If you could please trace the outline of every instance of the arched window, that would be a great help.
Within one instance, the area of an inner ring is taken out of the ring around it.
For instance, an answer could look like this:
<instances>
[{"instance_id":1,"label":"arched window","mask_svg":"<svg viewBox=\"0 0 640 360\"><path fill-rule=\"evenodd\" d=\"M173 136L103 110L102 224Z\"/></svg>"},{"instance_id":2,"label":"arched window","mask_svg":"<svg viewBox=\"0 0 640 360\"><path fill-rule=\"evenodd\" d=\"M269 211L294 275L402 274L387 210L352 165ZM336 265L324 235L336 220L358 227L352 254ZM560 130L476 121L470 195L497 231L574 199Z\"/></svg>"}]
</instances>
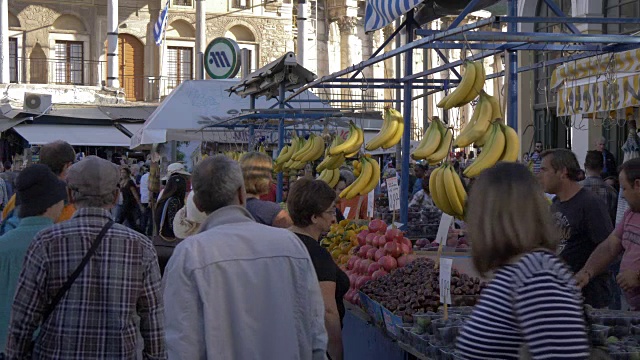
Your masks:
<instances>
[{"instance_id":1,"label":"arched window","mask_svg":"<svg viewBox=\"0 0 640 360\"><path fill-rule=\"evenodd\" d=\"M257 70L259 66L259 50L255 35L248 27L241 25L236 25L232 27L225 33L225 37L233 39L238 43L240 49L245 49L249 50L250 56L249 54L250 62L249 66L250 68L250 72Z\"/></svg>"},{"instance_id":2,"label":"arched window","mask_svg":"<svg viewBox=\"0 0 640 360\"><path fill-rule=\"evenodd\" d=\"M168 25L166 34L167 40L167 52L165 57L166 65L166 70L162 70L167 77L167 87L170 91L184 81L194 79L194 73L195 52L194 51L195 29L193 25L185 20L175 20Z\"/></svg>"},{"instance_id":3,"label":"arched window","mask_svg":"<svg viewBox=\"0 0 640 360\"><path fill-rule=\"evenodd\" d=\"M59 84L88 85L91 81L91 73L92 66L96 65L85 59L89 49L90 40L87 29L83 21L75 15L63 14L58 17L50 27L49 38L49 59L43 64L37 64L31 63L31 66L40 66L53 67L49 72L53 77L49 80L54 83Z\"/></svg>"},{"instance_id":4,"label":"arched window","mask_svg":"<svg viewBox=\"0 0 640 360\"><path fill-rule=\"evenodd\" d=\"M618 18L640 18L640 2L637 0L603 0L603 13L605 17ZM609 24L604 26L603 31L610 34L631 34L640 31L640 24L636 23L630 23L628 24Z\"/></svg>"},{"instance_id":5,"label":"arched window","mask_svg":"<svg viewBox=\"0 0 640 360\"><path fill-rule=\"evenodd\" d=\"M536 131L534 136L536 141L542 141L545 148L571 148L570 133L565 125L571 121L564 119L560 119L556 116L557 94L549 88L551 76L558 64L535 69L533 89L534 93L534 124ZM543 0L539 0L536 9L536 16L550 18L550 22L546 23L536 23L535 28L535 32L550 32L559 33L568 31L565 25L552 22L552 19L557 16L552 12ZM559 51L534 51L534 63L551 60L567 55ZM556 3L567 16L571 17L571 0L556 0Z\"/></svg>"},{"instance_id":6,"label":"arched window","mask_svg":"<svg viewBox=\"0 0 640 360\"><path fill-rule=\"evenodd\" d=\"M21 51L21 37L22 33L20 20L13 14L9 13L9 52L10 82L12 83L16 83L20 80L19 63L19 58Z\"/></svg>"}]
</instances>

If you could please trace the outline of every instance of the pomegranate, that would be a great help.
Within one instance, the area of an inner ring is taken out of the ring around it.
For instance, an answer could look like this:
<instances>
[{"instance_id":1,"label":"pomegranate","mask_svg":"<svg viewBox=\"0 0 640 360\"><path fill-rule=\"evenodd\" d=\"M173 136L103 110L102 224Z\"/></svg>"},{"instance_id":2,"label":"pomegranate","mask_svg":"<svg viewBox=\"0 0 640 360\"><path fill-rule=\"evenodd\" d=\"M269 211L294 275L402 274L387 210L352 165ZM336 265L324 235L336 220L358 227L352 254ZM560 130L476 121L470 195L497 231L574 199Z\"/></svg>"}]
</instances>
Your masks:
<instances>
[{"instance_id":1,"label":"pomegranate","mask_svg":"<svg viewBox=\"0 0 640 360\"><path fill-rule=\"evenodd\" d=\"M385 232L387 227L386 223L383 221L379 219L375 219L370 222L369 227L369 231L372 233L381 232Z\"/></svg>"},{"instance_id":2,"label":"pomegranate","mask_svg":"<svg viewBox=\"0 0 640 360\"><path fill-rule=\"evenodd\" d=\"M375 271L379 270L382 266L381 264L377 263L371 263L368 268L367 273L368 275L372 275Z\"/></svg>"},{"instance_id":3,"label":"pomegranate","mask_svg":"<svg viewBox=\"0 0 640 360\"><path fill-rule=\"evenodd\" d=\"M411 240L407 239L409 238L404 237L398 242L406 244L409 248L412 248L413 244L412 244Z\"/></svg>"},{"instance_id":4,"label":"pomegranate","mask_svg":"<svg viewBox=\"0 0 640 360\"><path fill-rule=\"evenodd\" d=\"M371 245L365 245L361 247L358 252L358 256L361 258L366 258L366 255L369 249L373 248L372 247Z\"/></svg>"},{"instance_id":5,"label":"pomegranate","mask_svg":"<svg viewBox=\"0 0 640 360\"><path fill-rule=\"evenodd\" d=\"M397 262L395 258L391 256L387 255L381 258L378 262L382 265L385 270L389 272L397 267Z\"/></svg>"},{"instance_id":6,"label":"pomegranate","mask_svg":"<svg viewBox=\"0 0 640 360\"><path fill-rule=\"evenodd\" d=\"M368 250L366 256L368 259L373 260L378 249L374 248L372 248Z\"/></svg>"},{"instance_id":7,"label":"pomegranate","mask_svg":"<svg viewBox=\"0 0 640 360\"><path fill-rule=\"evenodd\" d=\"M377 250L374 256L374 260L377 261L386 254L384 249L377 249Z\"/></svg>"},{"instance_id":8,"label":"pomegranate","mask_svg":"<svg viewBox=\"0 0 640 360\"><path fill-rule=\"evenodd\" d=\"M407 254L411 253L411 247L404 243L400 245L401 251L399 251L403 254Z\"/></svg>"},{"instance_id":9,"label":"pomegranate","mask_svg":"<svg viewBox=\"0 0 640 360\"><path fill-rule=\"evenodd\" d=\"M365 241L367 245L373 245L373 242L377 235L376 233L371 232L367 234L365 238Z\"/></svg>"},{"instance_id":10,"label":"pomegranate","mask_svg":"<svg viewBox=\"0 0 640 360\"><path fill-rule=\"evenodd\" d=\"M351 274L349 277L350 284L350 288L354 288L357 279L357 275L355 274Z\"/></svg>"},{"instance_id":11,"label":"pomegranate","mask_svg":"<svg viewBox=\"0 0 640 360\"><path fill-rule=\"evenodd\" d=\"M355 265L355 263L358 259L359 258L355 256L351 256L348 261L347 264L347 269L349 270L353 270Z\"/></svg>"},{"instance_id":12,"label":"pomegranate","mask_svg":"<svg viewBox=\"0 0 640 360\"><path fill-rule=\"evenodd\" d=\"M403 237L403 232L396 228L391 228L386 231L385 238L386 238L386 242L390 242L396 240L400 241Z\"/></svg>"},{"instance_id":13,"label":"pomegranate","mask_svg":"<svg viewBox=\"0 0 640 360\"><path fill-rule=\"evenodd\" d=\"M408 255L405 254L397 258L397 264L399 268L406 266L409 262L409 258Z\"/></svg>"},{"instance_id":14,"label":"pomegranate","mask_svg":"<svg viewBox=\"0 0 640 360\"><path fill-rule=\"evenodd\" d=\"M399 255L400 251L398 243L394 242L387 242L384 246L385 253L394 257L396 257Z\"/></svg>"},{"instance_id":15,"label":"pomegranate","mask_svg":"<svg viewBox=\"0 0 640 360\"><path fill-rule=\"evenodd\" d=\"M375 271L372 275L372 279L377 279L387 274L387 273L384 269L380 268L379 270Z\"/></svg>"},{"instance_id":16,"label":"pomegranate","mask_svg":"<svg viewBox=\"0 0 640 360\"><path fill-rule=\"evenodd\" d=\"M362 246L367 244L366 239L369 232L368 230L362 230L357 236L358 243L361 247Z\"/></svg>"}]
</instances>

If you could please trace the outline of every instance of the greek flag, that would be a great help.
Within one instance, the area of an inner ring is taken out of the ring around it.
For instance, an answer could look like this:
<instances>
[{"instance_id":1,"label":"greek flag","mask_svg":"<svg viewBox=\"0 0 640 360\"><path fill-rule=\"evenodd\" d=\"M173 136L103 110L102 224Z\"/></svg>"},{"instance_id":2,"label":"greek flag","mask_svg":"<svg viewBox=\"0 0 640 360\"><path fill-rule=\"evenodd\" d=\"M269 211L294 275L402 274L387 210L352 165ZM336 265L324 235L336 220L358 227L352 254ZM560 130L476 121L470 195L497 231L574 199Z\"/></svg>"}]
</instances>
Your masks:
<instances>
[{"instance_id":1,"label":"greek flag","mask_svg":"<svg viewBox=\"0 0 640 360\"><path fill-rule=\"evenodd\" d=\"M159 17L154 26L154 37L156 45L160 45L162 43L163 37L163 33L165 29L166 25L168 9L169 5L169 0L167 0L166 4L164 8L161 12Z\"/></svg>"},{"instance_id":2,"label":"greek flag","mask_svg":"<svg viewBox=\"0 0 640 360\"><path fill-rule=\"evenodd\" d=\"M365 19L365 31L368 32L380 29L391 23L425 0L367 0L366 4Z\"/></svg>"}]
</instances>

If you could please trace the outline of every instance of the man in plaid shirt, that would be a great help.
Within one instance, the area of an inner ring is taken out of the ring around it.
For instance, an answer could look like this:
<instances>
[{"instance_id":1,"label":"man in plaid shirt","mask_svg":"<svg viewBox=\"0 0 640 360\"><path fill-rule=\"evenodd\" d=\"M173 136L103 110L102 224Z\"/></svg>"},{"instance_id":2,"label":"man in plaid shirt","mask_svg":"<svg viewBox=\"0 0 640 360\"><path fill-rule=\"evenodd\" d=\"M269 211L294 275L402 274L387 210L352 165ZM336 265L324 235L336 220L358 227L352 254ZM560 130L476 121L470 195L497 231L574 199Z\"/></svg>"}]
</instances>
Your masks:
<instances>
[{"instance_id":1,"label":"man in plaid shirt","mask_svg":"<svg viewBox=\"0 0 640 360\"><path fill-rule=\"evenodd\" d=\"M120 224L113 224L82 272L43 323L42 318L48 304L78 266L105 224L112 218L109 210L115 205L118 195L119 170L116 165L94 156L90 156L69 168L67 178L70 198L78 210L71 219L40 232L30 245L19 280L13 304L6 350L8 359L23 359L32 357L39 359L137 359L137 330L141 333L144 343L143 358L148 359L166 359L160 273L155 250L148 238ZM34 331L39 328L39 332L33 344Z\"/></svg>"},{"instance_id":2,"label":"man in plaid shirt","mask_svg":"<svg viewBox=\"0 0 640 360\"><path fill-rule=\"evenodd\" d=\"M618 199L618 195L614 188L604 182L601 176L604 164L602 154L598 151L593 150L587 152L584 165L586 176L585 180L581 181L580 184L585 188L591 191L600 197L604 201L607 206L608 213L610 214L612 221L615 225Z\"/></svg>"}]
</instances>

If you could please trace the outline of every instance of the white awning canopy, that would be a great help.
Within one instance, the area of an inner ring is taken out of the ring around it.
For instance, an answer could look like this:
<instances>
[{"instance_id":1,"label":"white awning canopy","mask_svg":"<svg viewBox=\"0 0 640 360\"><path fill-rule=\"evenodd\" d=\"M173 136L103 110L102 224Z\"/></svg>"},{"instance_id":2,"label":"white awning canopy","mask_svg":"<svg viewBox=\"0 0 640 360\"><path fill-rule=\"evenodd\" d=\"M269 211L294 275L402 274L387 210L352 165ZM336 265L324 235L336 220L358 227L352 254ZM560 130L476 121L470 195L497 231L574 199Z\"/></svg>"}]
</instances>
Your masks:
<instances>
[{"instance_id":1,"label":"white awning canopy","mask_svg":"<svg viewBox=\"0 0 640 360\"><path fill-rule=\"evenodd\" d=\"M71 125L35 124L22 124L14 127L15 130L32 145L40 145L52 142L58 140L63 140L74 146L99 146L122 147L129 147L130 143L130 139L122 132L112 126Z\"/></svg>"},{"instance_id":2,"label":"white awning canopy","mask_svg":"<svg viewBox=\"0 0 640 360\"><path fill-rule=\"evenodd\" d=\"M242 110L249 109L250 97L242 98L235 94L229 94L227 89L238 83L237 79L230 79L226 80L193 80L183 82L162 102L145 122L143 128L138 131L131 139L130 145L132 149L144 144L163 143L170 141L216 141L221 128L201 130L207 125L219 123L240 114ZM295 99L314 101L292 102L288 104L295 109L313 109L330 108L328 105L318 102L319 98L308 90ZM276 106L277 99L267 100L263 97L255 99L255 109L268 109ZM230 132L233 137L234 132Z\"/></svg>"}]
</instances>

